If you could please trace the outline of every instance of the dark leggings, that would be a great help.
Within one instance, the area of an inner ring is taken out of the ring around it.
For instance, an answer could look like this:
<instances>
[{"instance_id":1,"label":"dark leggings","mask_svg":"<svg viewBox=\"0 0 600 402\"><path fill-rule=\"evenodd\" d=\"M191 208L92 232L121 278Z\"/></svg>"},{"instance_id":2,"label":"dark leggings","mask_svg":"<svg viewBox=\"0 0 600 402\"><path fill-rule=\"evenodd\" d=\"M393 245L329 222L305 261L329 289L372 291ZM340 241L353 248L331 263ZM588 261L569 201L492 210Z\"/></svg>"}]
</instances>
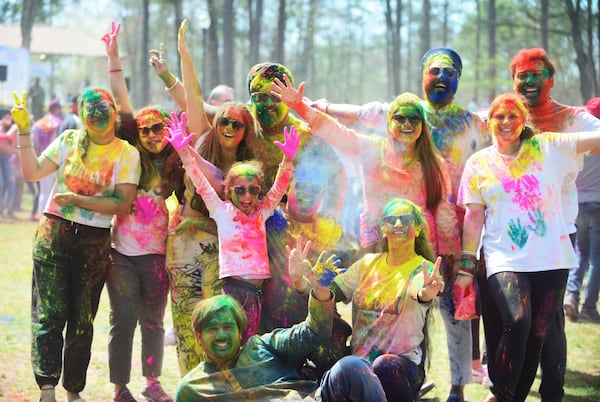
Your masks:
<instances>
[{"instance_id":1,"label":"dark leggings","mask_svg":"<svg viewBox=\"0 0 600 402\"><path fill-rule=\"evenodd\" d=\"M502 323L501 332L487 340L490 363L494 367L492 380L494 384L492 390L498 401L524 401L535 377L545 336L550 324L555 318L563 299L568 274L568 269L527 273L521 272L500 272L488 278L488 293L496 307L497 317L489 311L484 311L484 323L490 320Z\"/></svg>"},{"instance_id":2,"label":"dark leggings","mask_svg":"<svg viewBox=\"0 0 600 402\"><path fill-rule=\"evenodd\" d=\"M385 354L376 358L373 362L373 370L379 379L385 392L388 401L412 401L416 400L416 395L423 383L425 375L423 368L405 357L399 356L392 354Z\"/></svg>"}]
</instances>

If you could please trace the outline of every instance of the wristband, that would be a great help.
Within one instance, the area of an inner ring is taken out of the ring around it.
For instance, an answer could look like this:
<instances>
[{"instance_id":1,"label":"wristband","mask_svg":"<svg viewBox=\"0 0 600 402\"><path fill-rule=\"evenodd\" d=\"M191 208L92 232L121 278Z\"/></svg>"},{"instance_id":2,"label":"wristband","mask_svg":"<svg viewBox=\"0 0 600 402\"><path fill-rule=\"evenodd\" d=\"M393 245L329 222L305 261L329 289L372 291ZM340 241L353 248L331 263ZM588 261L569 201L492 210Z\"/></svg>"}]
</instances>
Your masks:
<instances>
[{"instance_id":1,"label":"wristband","mask_svg":"<svg viewBox=\"0 0 600 402\"><path fill-rule=\"evenodd\" d=\"M29 144L27 145L17 145L16 148L17 149L32 148L33 146L33 144Z\"/></svg>"},{"instance_id":2,"label":"wristband","mask_svg":"<svg viewBox=\"0 0 600 402\"><path fill-rule=\"evenodd\" d=\"M30 136L31 132L23 132L19 131L18 134L20 136Z\"/></svg>"},{"instance_id":3,"label":"wristband","mask_svg":"<svg viewBox=\"0 0 600 402\"><path fill-rule=\"evenodd\" d=\"M328 114L328 109L330 105L330 103L327 103L326 107L325 108L325 113Z\"/></svg>"},{"instance_id":4,"label":"wristband","mask_svg":"<svg viewBox=\"0 0 600 402\"><path fill-rule=\"evenodd\" d=\"M463 271L468 274L473 275L475 271L476 261L477 260L473 259L463 256L460 263L461 269L460 268L458 272Z\"/></svg>"},{"instance_id":5,"label":"wristband","mask_svg":"<svg viewBox=\"0 0 600 402\"><path fill-rule=\"evenodd\" d=\"M458 273L458 275L462 275L467 276L472 278L474 276L473 274L468 272L464 270L459 270Z\"/></svg>"},{"instance_id":6,"label":"wristband","mask_svg":"<svg viewBox=\"0 0 600 402\"><path fill-rule=\"evenodd\" d=\"M178 76L177 78L176 76L175 81L170 87L165 86L165 90L168 92L172 91L176 86L179 82L180 82Z\"/></svg>"},{"instance_id":7,"label":"wristband","mask_svg":"<svg viewBox=\"0 0 600 402\"><path fill-rule=\"evenodd\" d=\"M121 72L124 70L121 68L117 68L115 69L110 69L106 70L109 72L107 73Z\"/></svg>"}]
</instances>

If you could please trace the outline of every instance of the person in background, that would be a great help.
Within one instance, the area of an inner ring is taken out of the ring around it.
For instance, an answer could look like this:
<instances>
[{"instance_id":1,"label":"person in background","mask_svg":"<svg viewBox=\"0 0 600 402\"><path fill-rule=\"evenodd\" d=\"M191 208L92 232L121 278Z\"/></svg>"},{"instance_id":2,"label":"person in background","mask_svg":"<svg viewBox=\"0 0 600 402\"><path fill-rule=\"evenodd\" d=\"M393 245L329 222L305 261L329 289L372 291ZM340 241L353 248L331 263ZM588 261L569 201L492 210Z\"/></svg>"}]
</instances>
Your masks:
<instances>
[{"instance_id":1,"label":"person in background","mask_svg":"<svg viewBox=\"0 0 600 402\"><path fill-rule=\"evenodd\" d=\"M5 217L13 220L17 220L14 210L14 204L16 184L16 177L11 160L16 151L16 138L17 128L13 123L11 114L4 115L0 122L0 217Z\"/></svg>"},{"instance_id":2,"label":"person in background","mask_svg":"<svg viewBox=\"0 0 600 402\"><path fill-rule=\"evenodd\" d=\"M289 328L277 329L266 334L253 336L246 342L242 342L242 334L248 324L248 318L239 303L232 297L225 295L216 296L203 300L196 305L192 317L192 324L197 340L206 352L206 359L179 382L176 393L176 402L193 402L206 399L267 401L280 400L318 400L326 402L341 401L362 401L385 402L386 397L379 380L374 374L368 362L353 356L344 357L318 382L301 378L297 370L299 363L331 336L334 306L334 298L328 287L331 277L323 284L321 275L309 271L303 263L308 252L299 238L296 247L289 252L289 266L290 276L296 278L307 277L312 286L308 302L308 313L305 320Z\"/></svg>"},{"instance_id":3,"label":"person in background","mask_svg":"<svg viewBox=\"0 0 600 402\"><path fill-rule=\"evenodd\" d=\"M576 181L578 193L579 211L576 222L577 230L577 246L579 250L579 265L577 269L570 271L567 286L567 295L565 299L565 309L570 318L577 317L578 322L585 322L600 323L600 316L596 306L598 301L600 288L600 157L596 155L589 155L585 158L583 170L579 174ZM585 106L585 110L600 120L600 97L596 97L587 102ZM587 270L587 280L584 292L584 301L579 312L577 308L581 286Z\"/></svg>"},{"instance_id":4,"label":"person in background","mask_svg":"<svg viewBox=\"0 0 600 402\"><path fill-rule=\"evenodd\" d=\"M29 89L28 94L30 101L30 105L31 111L33 115L33 121L40 119L44 115L45 95L45 91L40 83L40 77L35 77L33 85Z\"/></svg>"},{"instance_id":5,"label":"person in background","mask_svg":"<svg viewBox=\"0 0 600 402\"><path fill-rule=\"evenodd\" d=\"M26 106L26 93L21 99L14 93L15 105L10 112L18 128L17 147L24 177L29 181L37 181L57 171L57 181L37 227L33 245L32 324L32 363L35 379L40 389L40 402L56 402L55 387L59 382L63 369L63 386L67 391L66 402L84 401L80 395L85 386L87 370L90 361L94 319L97 312L106 272L110 265L110 228L113 215L128 213L135 197L140 175L140 153L127 142L116 137L117 123L117 112L114 99L104 88L91 87L85 89L79 99L80 116L85 125L81 130L66 130L48 146L40 156L36 155L32 142L30 116Z\"/></svg>"},{"instance_id":6,"label":"person in background","mask_svg":"<svg viewBox=\"0 0 600 402\"><path fill-rule=\"evenodd\" d=\"M528 111L518 94L502 94L493 101L488 112L488 124L494 139L494 145L475 153L467 162L460 186L458 203L466 208L463 235L463 259L461 267L468 281L475 272L475 254L481 244L483 248L489 293L496 309L484 311L483 321L500 322L492 336L498 343L488 343L489 366L493 368L492 391L497 401L524 401L534 380L547 331L559 312L563 300L568 270L577 266L577 259L568 235L569 231L566 209L575 207L563 195L564 182L580 169L580 154L590 151L600 152L600 131L569 133L543 133L535 135L527 125Z\"/></svg>"},{"instance_id":7,"label":"person in background","mask_svg":"<svg viewBox=\"0 0 600 402\"><path fill-rule=\"evenodd\" d=\"M41 155L44 150L52 143L59 133L59 128L62 124L62 108L60 102L55 99L50 102L48 106L48 113L36 121L32 128L32 140L34 145L34 149L37 155ZM52 173L39 181L39 189L38 210L43 211L47 203L54 184L56 180L56 173Z\"/></svg>"},{"instance_id":8,"label":"person in background","mask_svg":"<svg viewBox=\"0 0 600 402\"><path fill-rule=\"evenodd\" d=\"M513 58L510 65L515 93L523 97L525 106L529 113L530 124L533 129L543 132L565 132L563 133L600 130L600 121L581 108L563 105L552 98L551 93L554 83L555 67L547 52L542 48L521 49ZM573 279L570 286L567 281L567 293L560 312L555 316L555 321L551 325L545 340L540 362L542 376L539 390L544 400L561 400L564 394L564 384L567 361L567 341L565 332L564 311L572 320L576 320L578 311L579 293L570 293L569 288L574 290L577 280ZM566 175L562 191L564 216L567 223L572 245L575 246L578 208L586 209L590 206L578 206L579 189L591 189L600 179L600 172L595 168L600 162L600 156L590 155L584 158L583 170ZM586 201L590 201L590 193L582 194ZM490 343L496 343L497 339L490 339ZM586 264L581 258L579 263ZM486 303L481 303L485 310ZM483 289L482 294L488 293Z\"/></svg>"},{"instance_id":9,"label":"person in background","mask_svg":"<svg viewBox=\"0 0 600 402\"><path fill-rule=\"evenodd\" d=\"M82 128L82 122L78 114L78 95L72 95L70 100L70 104L69 109L65 115L62 123L58 130L59 134L68 129L77 129Z\"/></svg>"},{"instance_id":10,"label":"person in background","mask_svg":"<svg viewBox=\"0 0 600 402\"><path fill-rule=\"evenodd\" d=\"M234 88L223 84L215 86L210 92L207 101L210 105L219 106L226 102L230 102L235 100Z\"/></svg>"},{"instance_id":11,"label":"person in background","mask_svg":"<svg viewBox=\"0 0 600 402\"><path fill-rule=\"evenodd\" d=\"M154 402L173 402L172 398L164 390L159 380L162 370L164 350L164 320L169 290L169 279L165 264L166 244L168 224L168 213L165 200L171 194L172 186L165 174L165 166L168 158L177 158L177 154L165 139L168 113L161 105L144 106L134 114L119 56L118 37L121 25L113 21L109 32L102 36L108 58L108 78L122 122L122 130L118 133L139 151L141 163L141 175L136 197L128 213L117 216L113 219L111 232L112 246L111 256L112 260L106 280L110 303L110 328L108 346L110 382L114 384L113 398L114 402L136 402L127 386L130 380L132 353L135 330L139 322L141 334L141 358L142 374L146 380L139 396Z\"/></svg>"}]
</instances>

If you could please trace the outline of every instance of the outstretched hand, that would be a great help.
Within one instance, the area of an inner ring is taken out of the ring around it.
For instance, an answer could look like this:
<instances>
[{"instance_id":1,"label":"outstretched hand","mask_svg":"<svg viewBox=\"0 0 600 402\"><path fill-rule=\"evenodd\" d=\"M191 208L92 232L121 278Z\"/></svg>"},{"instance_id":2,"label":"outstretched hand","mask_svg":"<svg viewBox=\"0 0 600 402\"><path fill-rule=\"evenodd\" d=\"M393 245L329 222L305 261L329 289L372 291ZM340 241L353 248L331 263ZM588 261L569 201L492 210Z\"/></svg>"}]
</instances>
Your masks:
<instances>
[{"instance_id":1,"label":"outstretched hand","mask_svg":"<svg viewBox=\"0 0 600 402\"><path fill-rule=\"evenodd\" d=\"M324 251L319 255L314 267L312 267L312 272L316 274L316 279L320 285L328 287L336 276L346 270L339 268L341 261L335 254L331 254L327 259L326 257L328 252Z\"/></svg>"},{"instance_id":2,"label":"outstretched hand","mask_svg":"<svg viewBox=\"0 0 600 402\"><path fill-rule=\"evenodd\" d=\"M303 97L305 82L300 83L300 84L296 90L288 77L285 73L283 77L284 81L283 83L279 78L275 78L273 83L271 87L271 94L292 108L295 109L299 108L303 103Z\"/></svg>"},{"instance_id":3,"label":"outstretched hand","mask_svg":"<svg viewBox=\"0 0 600 402\"><path fill-rule=\"evenodd\" d=\"M441 292L443 291L444 287L444 282L440 273L440 268L442 260L441 256L437 258L435 262L433 271L430 276L427 266L427 262L425 260L422 262L423 282L422 287L419 292L419 298L421 302L428 302L430 301Z\"/></svg>"},{"instance_id":4,"label":"outstretched hand","mask_svg":"<svg viewBox=\"0 0 600 402\"><path fill-rule=\"evenodd\" d=\"M181 114L181 122L178 118L176 112L171 112L172 119L166 118L164 119L167 124L168 135L164 138L178 151L179 151L187 146L195 135L194 132L187 136L185 134L186 130L186 126L187 116L185 112Z\"/></svg>"},{"instance_id":5,"label":"outstretched hand","mask_svg":"<svg viewBox=\"0 0 600 402\"><path fill-rule=\"evenodd\" d=\"M287 244L285 248L288 259L288 274L294 287L295 288L300 291L304 291L307 286L304 276L306 272L310 269L310 264L307 259L311 244L310 240L305 242L301 234L296 237L296 243L294 248L290 248Z\"/></svg>"},{"instance_id":6,"label":"outstretched hand","mask_svg":"<svg viewBox=\"0 0 600 402\"><path fill-rule=\"evenodd\" d=\"M299 147L300 137L295 126L290 126L290 128L284 127L284 141L283 145L280 141L274 141L274 144L280 148L283 153L285 158L291 162L294 158L296 153Z\"/></svg>"},{"instance_id":7,"label":"outstretched hand","mask_svg":"<svg viewBox=\"0 0 600 402\"><path fill-rule=\"evenodd\" d=\"M26 103L27 96L24 90L22 94L22 99L19 98L16 92L13 92L14 103L14 107L10 111L12 117L19 130L19 133L22 135L26 133L30 133L30 114L26 108L27 102Z\"/></svg>"},{"instance_id":8,"label":"outstretched hand","mask_svg":"<svg viewBox=\"0 0 600 402\"><path fill-rule=\"evenodd\" d=\"M118 56L118 45L117 41L121 26L121 23L116 24L113 20L111 24L111 29L110 33L105 33L100 39L105 42L106 52L108 56Z\"/></svg>"},{"instance_id":9,"label":"outstretched hand","mask_svg":"<svg viewBox=\"0 0 600 402\"><path fill-rule=\"evenodd\" d=\"M188 48L185 36L185 34L187 27L187 19L185 19L181 22L180 27L178 33L178 49L179 53L185 52L189 51Z\"/></svg>"}]
</instances>

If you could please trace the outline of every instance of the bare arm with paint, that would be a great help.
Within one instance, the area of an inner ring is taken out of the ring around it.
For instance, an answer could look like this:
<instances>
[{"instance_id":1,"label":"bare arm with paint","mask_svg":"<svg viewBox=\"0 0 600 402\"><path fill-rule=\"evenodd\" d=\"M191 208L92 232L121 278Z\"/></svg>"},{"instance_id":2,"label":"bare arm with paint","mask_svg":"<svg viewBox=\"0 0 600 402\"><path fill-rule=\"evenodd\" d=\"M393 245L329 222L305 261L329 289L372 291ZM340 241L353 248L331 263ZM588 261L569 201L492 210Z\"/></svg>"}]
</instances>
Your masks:
<instances>
[{"instance_id":1,"label":"bare arm with paint","mask_svg":"<svg viewBox=\"0 0 600 402\"><path fill-rule=\"evenodd\" d=\"M116 184L113 196L105 197L101 197L87 196L70 192L58 193L53 196L53 200L60 206L74 205L91 211L109 214L121 215L129 212L131 205L136 198L138 185L129 183Z\"/></svg>"},{"instance_id":2,"label":"bare arm with paint","mask_svg":"<svg viewBox=\"0 0 600 402\"><path fill-rule=\"evenodd\" d=\"M178 78L170 72L168 67L164 58L164 44L160 43L159 51L154 49L149 50L150 57L149 62L154 69L159 78L160 78L165 86L165 89L179 108L183 111L187 109L185 97L185 92L182 84Z\"/></svg>"},{"instance_id":3,"label":"bare arm with paint","mask_svg":"<svg viewBox=\"0 0 600 402\"><path fill-rule=\"evenodd\" d=\"M202 90L193 64L191 55L185 37L185 33L187 25L187 20L183 20L179 29L178 38L178 50L180 55L183 84L187 108L188 123L189 131L199 135L193 139L193 144L203 135L210 130L211 125L206 115L205 105L202 96Z\"/></svg>"},{"instance_id":4,"label":"bare arm with paint","mask_svg":"<svg viewBox=\"0 0 600 402\"><path fill-rule=\"evenodd\" d=\"M357 155L360 147L358 133L344 126L338 122L332 117L311 106L309 100L303 97L305 83L303 81L296 90L288 77L284 74L284 83L276 77L272 85L272 94L283 101L287 105L298 113L300 117L310 124L313 133L321 138L342 153L349 155Z\"/></svg>"},{"instance_id":5,"label":"bare arm with paint","mask_svg":"<svg viewBox=\"0 0 600 402\"><path fill-rule=\"evenodd\" d=\"M464 264L472 265L472 262L477 253L485 220L485 205L469 203L465 207L465 212L463 224L462 249ZM456 281L463 287L472 284L473 278L470 274L473 274L466 269L465 270L466 274L459 274ZM463 261L461 261L461 266L463 265Z\"/></svg>"},{"instance_id":6,"label":"bare arm with paint","mask_svg":"<svg viewBox=\"0 0 600 402\"><path fill-rule=\"evenodd\" d=\"M106 33L102 36L101 40L105 42L106 52L108 59L108 76L110 87L116 102L116 106L119 111L124 114L129 114L133 115L133 110L129 98L127 86L122 67L119 55L118 45L117 41L121 26L121 24L116 24L115 21L112 21L110 33Z\"/></svg>"}]
</instances>

